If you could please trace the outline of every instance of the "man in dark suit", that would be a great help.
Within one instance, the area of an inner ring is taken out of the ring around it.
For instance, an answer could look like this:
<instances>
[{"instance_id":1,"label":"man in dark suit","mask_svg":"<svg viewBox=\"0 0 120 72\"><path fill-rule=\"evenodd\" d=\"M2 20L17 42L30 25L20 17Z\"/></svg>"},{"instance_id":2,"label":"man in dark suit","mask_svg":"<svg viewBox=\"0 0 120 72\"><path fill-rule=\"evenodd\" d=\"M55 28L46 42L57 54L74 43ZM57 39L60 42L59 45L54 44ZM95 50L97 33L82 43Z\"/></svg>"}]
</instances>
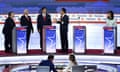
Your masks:
<instances>
[{"instance_id":1,"label":"man in dark suit","mask_svg":"<svg viewBox=\"0 0 120 72\"><path fill-rule=\"evenodd\" d=\"M41 9L41 13L42 14L38 15L37 22L37 28L40 35L40 47L42 51L43 49L43 39L42 41L43 37L43 31L42 33L43 26L49 25L53 24L51 22L51 18L49 14L48 15L46 7L44 7Z\"/></svg>"},{"instance_id":2,"label":"man in dark suit","mask_svg":"<svg viewBox=\"0 0 120 72\"><path fill-rule=\"evenodd\" d=\"M28 14L29 14L29 13L28 9L26 9L24 10L24 14L25 15L21 16L20 22L21 26L26 26L27 28L27 43L26 47L28 50L29 43L31 32L32 30L32 34L34 30L33 29L31 18Z\"/></svg>"},{"instance_id":3,"label":"man in dark suit","mask_svg":"<svg viewBox=\"0 0 120 72\"><path fill-rule=\"evenodd\" d=\"M68 30L69 18L66 14L66 9L64 8L62 8L60 13L61 13L60 21L58 21L56 22L60 24L60 31L61 43L62 51L66 53L68 52L68 39L67 34Z\"/></svg>"},{"instance_id":4,"label":"man in dark suit","mask_svg":"<svg viewBox=\"0 0 120 72\"><path fill-rule=\"evenodd\" d=\"M4 29L3 27L3 32L5 39L4 44L5 48L5 52L12 52L12 31L15 26L15 23L13 19L14 17L14 12L10 11L8 14L8 18L5 20Z\"/></svg>"},{"instance_id":5,"label":"man in dark suit","mask_svg":"<svg viewBox=\"0 0 120 72\"><path fill-rule=\"evenodd\" d=\"M53 71L53 72L57 72L53 63L54 57L53 55L49 55L48 58L48 60L46 60L40 61L42 62L38 65L41 66L49 66L50 68L50 72Z\"/></svg>"}]
</instances>

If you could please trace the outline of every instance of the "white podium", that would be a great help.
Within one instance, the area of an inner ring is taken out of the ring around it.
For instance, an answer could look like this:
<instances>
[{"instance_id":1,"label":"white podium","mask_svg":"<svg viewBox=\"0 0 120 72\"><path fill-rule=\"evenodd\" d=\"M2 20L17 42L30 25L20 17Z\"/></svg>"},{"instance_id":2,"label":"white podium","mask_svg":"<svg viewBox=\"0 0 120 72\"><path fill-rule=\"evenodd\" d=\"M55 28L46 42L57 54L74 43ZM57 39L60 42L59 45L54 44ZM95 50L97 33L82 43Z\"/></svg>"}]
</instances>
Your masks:
<instances>
[{"instance_id":1,"label":"white podium","mask_svg":"<svg viewBox=\"0 0 120 72\"><path fill-rule=\"evenodd\" d=\"M114 27L105 27L103 28L104 30L104 54L114 54L114 52L116 48L116 43L117 45L116 40L116 36L117 38L116 33L116 29L118 28Z\"/></svg>"},{"instance_id":2,"label":"white podium","mask_svg":"<svg viewBox=\"0 0 120 72\"><path fill-rule=\"evenodd\" d=\"M12 49L13 53L20 54L26 54L27 53L26 42L26 27L15 27L12 32L12 44L13 48L12 46L13 51Z\"/></svg>"},{"instance_id":3,"label":"white podium","mask_svg":"<svg viewBox=\"0 0 120 72\"><path fill-rule=\"evenodd\" d=\"M74 52L77 53L85 53L86 45L86 27L84 26L74 26L74 31L73 29L74 32L73 33L74 37L73 35L74 42L74 46L73 49L74 47Z\"/></svg>"},{"instance_id":4,"label":"white podium","mask_svg":"<svg viewBox=\"0 0 120 72\"><path fill-rule=\"evenodd\" d=\"M47 53L56 53L56 26L44 26L43 29L43 51Z\"/></svg>"}]
</instances>

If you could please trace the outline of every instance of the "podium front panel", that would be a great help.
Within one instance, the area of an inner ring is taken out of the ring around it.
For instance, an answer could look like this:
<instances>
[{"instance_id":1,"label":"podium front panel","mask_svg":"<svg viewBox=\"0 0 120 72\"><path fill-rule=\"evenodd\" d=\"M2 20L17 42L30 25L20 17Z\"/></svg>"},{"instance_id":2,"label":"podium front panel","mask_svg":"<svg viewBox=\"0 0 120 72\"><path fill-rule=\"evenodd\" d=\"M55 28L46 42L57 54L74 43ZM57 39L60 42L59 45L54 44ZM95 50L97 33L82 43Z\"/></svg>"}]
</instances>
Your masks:
<instances>
[{"instance_id":1,"label":"podium front panel","mask_svg":"<svg viewBox=\"0 0 120 72\"><path fill-rule=\"evenodd\" d=\"M115 41L115 27L104 27L104 53L107 54L113 54L116 46Z\"/></svg>"},{"instance_id":2,"label":"podium front panel","mask_svg":"<svg viewBox=\"0 0 120 72\"><path fill-rule=\"evenodd\" d=\"M17 54L26 54L27 53L26 42L26 28L24 27L18 27L17 29L16 27L16 32L17 36L16 34L17 38L16 36L17 44Z\"/></svg>"},{"instance_id":3,"label":"podium front panel","mask_svg":"<svg viewBox=\"0 0 120 72\"><path fill-rule=\"evenodd\" d=\"M74 45L73 49L74 47L74 52L77 53L85 53L86 43L86 27L84 26L74 26L74 39L73 37L74 41L74 44L73 47Z\"/></svg>"},{"instance_id":4,"label":"podium front panel","mask_svg":"<svg viewBox=\"0 0 120 72\"><path fill-rule=\"evenodd\" d=\"M45 26L44 29L45 33L44 31L45 35L45 47L44 45L46 53L56 53L56 27L54 26Z\"/></svg>"}]
</instances>

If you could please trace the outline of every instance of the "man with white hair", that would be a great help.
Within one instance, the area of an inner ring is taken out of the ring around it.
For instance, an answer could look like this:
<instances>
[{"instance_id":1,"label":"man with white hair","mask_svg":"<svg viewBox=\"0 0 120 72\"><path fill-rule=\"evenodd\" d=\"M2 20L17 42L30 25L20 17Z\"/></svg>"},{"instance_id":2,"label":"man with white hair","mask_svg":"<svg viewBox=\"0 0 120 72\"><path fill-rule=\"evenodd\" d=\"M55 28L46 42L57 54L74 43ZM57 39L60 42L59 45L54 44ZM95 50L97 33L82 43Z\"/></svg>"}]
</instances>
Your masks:
<instances>
[{"instance_id":1,"label":"man with white hair","mask_svg":"<svg viewBox=\"0 0 120 72\"><path fill-rule=\"evenodd\" d=\"M32 34L34 32L32 24L31 17L29 15L29 11L30 10L26 9L25 8L23 16L21 16L20 22L21 26L26 26L27 28L27 37L26 35L27 39L27 44L26 47L28 51L28 49L29 43L31 31L32 31Z\"/></svg>"}]
</instances>

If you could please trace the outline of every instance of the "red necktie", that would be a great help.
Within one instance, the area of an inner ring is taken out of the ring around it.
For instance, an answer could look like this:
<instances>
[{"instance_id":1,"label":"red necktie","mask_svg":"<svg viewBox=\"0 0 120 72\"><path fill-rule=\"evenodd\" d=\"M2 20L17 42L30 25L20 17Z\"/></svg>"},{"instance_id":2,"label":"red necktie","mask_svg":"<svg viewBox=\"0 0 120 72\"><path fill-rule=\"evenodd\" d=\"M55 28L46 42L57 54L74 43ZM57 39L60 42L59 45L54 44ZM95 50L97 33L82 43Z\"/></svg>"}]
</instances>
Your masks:
<instances>
[{"instance_id":1,"label":"red necktie","mask_svg":"<svg viewBox=\"0 0 120 72\"><path fill-rule=\"evenodd\" d=\"M46 21L46 16L42 17L44 18L44 21Z\"/></svg>"}]
</instances>

